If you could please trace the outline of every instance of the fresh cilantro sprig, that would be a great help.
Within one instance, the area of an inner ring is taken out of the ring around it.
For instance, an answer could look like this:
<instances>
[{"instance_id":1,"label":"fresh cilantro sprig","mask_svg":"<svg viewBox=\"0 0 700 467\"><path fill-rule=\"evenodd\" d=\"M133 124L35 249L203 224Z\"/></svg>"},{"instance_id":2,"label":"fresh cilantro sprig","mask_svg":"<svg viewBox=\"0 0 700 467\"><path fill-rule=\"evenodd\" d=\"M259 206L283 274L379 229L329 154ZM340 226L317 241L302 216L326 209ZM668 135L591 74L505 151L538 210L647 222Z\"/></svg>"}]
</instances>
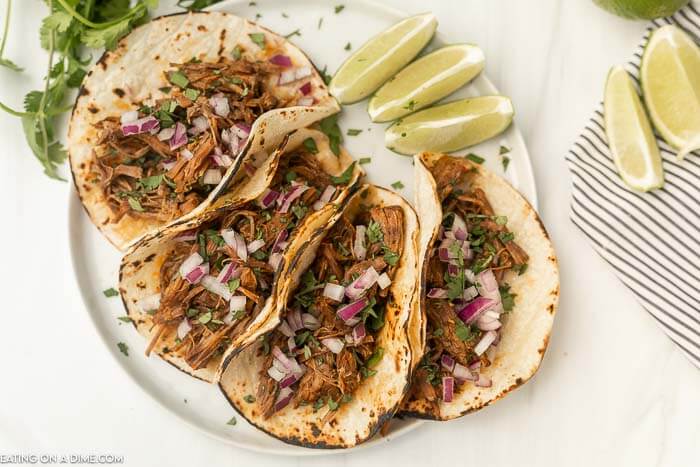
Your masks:
<instances>
[{"instance_id":1,"label":"fresh cilantro sprig","mask_svg":"<svg viewBox=\"0 0 700 467\"><path fill-rule=\"evenodd\" d=\"M11 13L12 0L7 0L6 12L3 30L2 38L0 42L0 66L3 66L17 72L23 71L23 69L10 60L4 57L4 51L6 43L9 30L9 25Z\"/></svg>"},{"instance_id":2,"label":"fresh cilantro sprig","mask_svg":"<svg viewBox=\"0 0 700 467\"><path fill-rule=\"evenodd\" d=\"M91 57L84 54L85 48L112 48L122 36L129 32L133 26L145 20L149 10L157 6L159 0L138 0L132 7L128 0L101 1L97 0L47 0L49 15L44 18L39 32L41 45L48 52L47 69L42 90L31 91L24 97L24 111L18 111L0 102L0 109L20 118L27 142L32 152L39 161L50 178L62 180L57 168L66 160L67 153L59 141L54 129L56 120L60 115L71 109L72 105L63 103L68 90L80 86ZM5 44L4 37L0 44L0 58ZM3 37L8 33L6 27Z\"/></svg>"}]
</instances>

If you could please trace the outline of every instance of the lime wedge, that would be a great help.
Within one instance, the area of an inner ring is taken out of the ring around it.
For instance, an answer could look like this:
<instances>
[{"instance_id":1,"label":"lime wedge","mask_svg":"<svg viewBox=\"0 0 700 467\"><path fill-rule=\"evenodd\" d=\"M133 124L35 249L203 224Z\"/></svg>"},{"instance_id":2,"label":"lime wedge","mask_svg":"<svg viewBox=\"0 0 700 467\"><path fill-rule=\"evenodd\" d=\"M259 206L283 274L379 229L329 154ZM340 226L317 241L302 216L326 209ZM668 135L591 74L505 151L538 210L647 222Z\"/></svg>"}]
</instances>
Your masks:
<instances>
[{"instance_id":1,"label":"lime wedge","mask_svg":"<svg viewBox=\"0 0 700 467\"><path fill-rule=\"evenodd\" d=\"M678 158L700 147L700 48L683 30L671 25L667 25L653 32L644 52L641 69L641 77L643 96L652 121L656 129L668 144L679 150Z\"/></svg>"},{"instance_id":2,"label":"lime wedge","mask_svg":"<svg viewBox=\"0 0 700 467\"><path fill-rule=\"evenodd\" d=\"M514 112L510 99L502 96L486 96L460 100L426 109L399 120L385 131L385 147L401 154L410 155L423 151L431 151L448 152L475 145L501 133L510 125Z\"/></svg>"},{"instance_id":3,"label":"lime wedge","mask_svg":"<svg viewBox=\"0 0 700 467\"><path fill-rule=\"evenodd\" d=\"M437 26L437 19L432 13L426 13L405 19L372 38L362 46L341 65L329 85L330 91L342 104L354 103L367 97L406 65L422 50L432 37Z\"/></svg>"},{"instance_id":4,"label":"lime wedge","mask_svg":"<svg viewBox=\"0 0 700 467\"><path fill-rule=\"evenodd\" d=\"M380 88L370 100L368 108L368 112L373 122L386 122L410 114L439 100L455 91L471 80L483 70L485 57L481 49L477 46L465 44L447 46L437 50L415 61L402 70Z\"/></svg>"},{"instance_id":5,"label":"lime wedge","mask_svg":"<svg viewBox=\"0 0 700 467\"><path fill-rule=\"evenodd\" d=\"M659 152L653 132L636 90L628 73L621 67L612 67L607 79L604 100L606 134L613 157L619 173L625 183L630 187L637 190L646 191L663 186L663 171Z\"/></svg>"}]
</instances>

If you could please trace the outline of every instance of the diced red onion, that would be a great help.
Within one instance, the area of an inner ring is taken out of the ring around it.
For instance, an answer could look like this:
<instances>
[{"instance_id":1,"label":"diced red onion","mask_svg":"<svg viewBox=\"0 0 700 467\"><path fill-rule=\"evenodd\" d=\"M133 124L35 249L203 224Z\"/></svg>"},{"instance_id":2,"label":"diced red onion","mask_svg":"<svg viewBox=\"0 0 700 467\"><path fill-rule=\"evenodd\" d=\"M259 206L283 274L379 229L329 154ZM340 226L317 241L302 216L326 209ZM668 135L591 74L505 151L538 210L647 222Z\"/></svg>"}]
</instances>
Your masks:
<instances>
[{"instance_id":1,"label":"diced red onion","mask_svg":"<svg viewBox=\"0 0 700 467\"><path fill-rule=\"evenodd\" d=\"M285 241L288 237L288 232L286 229L282 229L278 234L272 246L271 251L278 253L283 252L287 245Z\"/></svg>"},{"instance_id":2,"label":"diced red onion","mask_svg":"<svg viewBox=\"0 0 700 467\"><path fill-rule=\"evenodd\" d=\"M179 153L188 161L190 160L194 157L193 153L189 150L185 148Z\"/></svg>"},{"instance_id":3,"label":"diced red onion","mask_svg":"<svg viewBox=\"0 0 700 467\"><path fill-rule=\"evenodd\" d=\"M258 239L251 242L247 245L247 250L249 254L251 254L257 251L265 245L265 240L263 239Z\"/></svg>"},{"instance_id":4,"label":"diced red onion","mask_svg":"<svg viewBox=\"0 0 700 467\"><path fill-rule=\"evenodd\" d=\"M353 329L352 333L353 341L355 344L359 344L366 335L366 330L364 322L359 322Z\"/></svg>"},{"instance_id":5,"label":"diced red onion","mask_svg":"<svg viewBox=\"0 0 700 467\"><path fill-rule=\"evenodd\" d=\"M188 139L185 125L178 121L175 125L173 134L169 141L170 150L174 150L182 146L187 144Z\"/></svg>"},{"instance_id":6,"label":"diced red onion","mask_svg":"<svg viewBox=\"0 0 700 467\"><path fill-rule=\"evenodd\" d=\"M366 256L365 236L366 234L366 226L362 225L358 225L355 230L355 237L353 247L353 253L356 259L360 260L364 260Z\"/></svg>"},{"instance_id":7,"label":"diced red onion","mask_svg":"<svg viewBox=\"0 0 700 467\"><path fill-rule=\"evenodd\" d=\"M244 122L236 122L230 129L238 138L244 141L249 137L252 127Z\"/></svg>"},{"instance_id":8,"label":"diced red onion","mask_svg":"<svg viewBox=\"0 0 700 467\"><path fill-rule=\"evenodd\" d=\"M477 326L480 330L485 331L494 331L500 328L502 324L499 320L490 321L486 321L486 322L481 319L477 320Z\"/></svg>"},{"instance_id":9,"label":"diced red onion","mask_svg":"<svg viewBox=\"0 0 700 467\"><path fill-rule=\"evenodd\" d=\"M284 369L290 372L294 370L294 365L291 359L285 355L279 347L273 345L272 352L273 356L281 363Z\"/></svg>"},{"instance_id":10,"label":"diced red onion","mask_svg":"<svg viewBox=\"0 0 700 467\"><path fill-rule=\"evenodd\" d=\"M459 269L457 265L449 264L448 265L448 274L451 276L455 276L459 274Z\"/></svg>"},{"instance_id":11,"label":"diced red onion","mask_svg":"<svg viewBox=\"0 0 700 467\"><path fill-rule=\"evenodd\" d=\"M272 206L279 196L280 194L279 192L272 190L268 188L258 200L260 206L264 209L266 209Z\"/></svg>"},{"instance_id":12,"label":"diced red onion","mask_svg":"<svg viewBox=\"0 0 700 467\"><path fill-rule=\"evenodd\" d=\"M233 164L233 160L232 159L229 155L223 154L215 154L211 156L215 163L220 167L228 168L229 167Z\"/></svg>"},{"instance_id":13,"label":"diced red onion","mask_svg":"<svg viewBox=\"0 0 700 467\"><path fill-rule=\"evenodd\" d=\"M269 62L279 66L286 67L291 67L292 65L292 61L290 57L285 55L277 54L270 58Z\"/></svg>"},{"instance_id":14,"label":"diced red onion","mask_svg":"<svg viewBox=\"0 0 700 467\"><path fill-rule=\"evenodd\" d=\"M289 352L294 353L297 348L296 341L294 337L289 337L287 340L287 347L288 345Z\"/></svg>"},{"instance_id":15,"label":"diced red onion","mask_svg":"<svg viewBox=\"0 0 700 467\"><path fill-rule=\"evenodd\" d=\"M177 331L177 336L180 340L184 339L187 334L191 331L192 327L189 322L187 318L184 318L180 323L178 326Z\"/></svg>"},{"instance_id":16,"label":"diced red onion","mask_svg":"<svg viewBox=\"0 0 700 467\"><path fill-rule=\"evenodd\" d=\"M335 354L339 354L342 350L344 346L344 342L338 338L328 338L326 339L321 339L321 343L328 348L331 352Z\"/></svg>"},{"instance_id":17,"label":"diced red onion","mask_svg":"<svg viewBox=\"0 0 700 467\"><path fill-rule=\"evenodd\" d=\"M431 288L427 295L428 298L439 299L447 299L448 297L448 292L446 289L436 288Z\"/></svg>"},{"instance_id":18,"label":"diced red onion","mask_svg":"<svg viewBox=\"0 0 700 467\"><path fill-rule=\"evenodd\" d=\"M246 171L247 175L252 176L255 174L256 170L256 168L251 164L247 162L244 162L243 165L244 170Z\"/></svg>"},{"instance_id":19,"label":"diced red onion","mask_svg":"<svg viewBox=\"0 0 700 467\"><path fill-rule=\"evenodd\" d=\"M328 298L335 301L340 302L344 299L345 288L341 285L329 282L324 285L323 295Z\"/></svg>"},{"instance_id":20,"label":"diced red onion","mask_svg":"<svg viewBox=\"0 0 700 467\"><path fill-rule=\"evenodd\" d=\"M447 370L451 372L453 372L455 367L455 361L450 355L446 354L442 354L441 359L441 366Z\"/></svg>"},{"instance_id":21,"label":"diced red onion","mask_svg":"<svg viewBox=\"0 0 700 467\"><path fill-rule=\"evenodd\" d=\"M312 75L312 71L310 67L308 66L302 66L304 67L299 67L295 69L295 76L296 80L299 80Z\"/></svg>"},{"instance_id":22,"label":"diced red onion","mask_svg":"<svg viewBox=\"0 0 700 467\"><path fill-rule=\"evenodd\" d=\"M227 301L231 299L232 295L230 290L228 286L220 282L214 277L210 275L206 275L201 281L202 286L210 292L215 294L223 298Z\"/></svg>"},{"instance_id":23,"label":"diced red onion","mask_svg":"<svg viewBox=\"0 0 700 467\"><path fill-rule=\"evenodd\" d=\"M390 278L386 272L385 272L380 275L379 275L377 279L377 283L382 290L383 290L390 286L392 282Z\"/></svg>"},{"instance_id":24,"label":"diced red onion","mask_svg":"<svg viewBox=\"0 0 700 467\"><path fill-rule=\"evenodd\" d=\"M175 132L175 128L171 127L167 128L160 130L161 131L157 134L157 138L161 141L165 141L171 139Z\"/></svg>"},{"instance_id":25,"label":"diced red onion","mask_svg":"<svg viewBox=\"0 0 700 467\"><path fill-rule=\"evenodd\" d=\"M145 297L141 299L136 302L137 307L144 313L151 311L156 310L160 307L161 294L154 294Z\"/></svg>"},{"instance_id":26,"label":"diced red onion","mask_svg":"<svg viewBox=\"0 0 700 467\"><path fill-rule=\"evenodd\" d=\"M442 378L442 389L443 387L442 400L447 403L451 403L453 399L454 389L454 378L452 377L446 376Z\"/></svg>"},{"instance_id":27,"label":"diced red onion","mask_svg":"<svg viewBox=\"0 0 700 467\"><path fill-rule=\"evenodd\" d=\"M496 303L494 300L484 297L478 297L470 302L469 302L456 312L460 318L465 324L469 324L478 319L481 314L487 310L492 308Z\"/></svg>"},{"instance_id":28,"label":"diced red onion","mask_svg":"<svg viewBox=\"0 0 700 467\"><path fill-rule=\"evenodd\" d=\"M267 373L270 377L276 381L280 381L285 377L285 373L279 370L273 366L272 365L269 369L268 367Z\"/></svg>"},{"instance_id":29,"label":"diced red onion","mask_svg":"<svg viewBox=\"0 0 700 467\"><path fill-rule=\"evenodd\" d=\"M474 353L480 357L488 348L492 344L496 338L497 334L495 331L488 331L483 334L481 339L474 349Z\"/></svg>"},{"instance_id":30,"label":"diced red onion","mask_svg":"<svg viewBox=\"0 0 700 467\"><path fill-rule=\"evenodd\" d=\"M136 110L131 110L133 111L128 111L123 113L120 118L120 121L122 125L130 123L132 123L138 120L138 111Z\"/></svg>"},{"instance_id":31,"label":"diced red onion","mask_svg":"<svg viewBox=\"0 0 700 467\"><path fill-rule=\"evenodd\" d=\"M210 127L209 122L207 118L203 116L197 116L191 120L192 126L188 129L188 133L195 136L204 132Z\"/></svg>"},{"instance_id":32,"label":"diced red onion","mask_svg":"<svg viewBox=\"0 0 700 467\"><path fill-rule=\"evenodd\" d=\"M183 278L198 266L202 264L204 260L197 252L193 252L190 256L186 258L180 266L179 271L180 274Z\"/></svg>"},{"instance_id":33,"label":"diced red onion","mask_svg":"<svg viewBox=\"0 0 700 467\"><path fill-rule=\"evenodd\" d=\"M246 261L248 256L247 246L243 237L232 229L221 230L221 235L227 245L234 249L239 259Z\"/></svg>"},{"instance_id":34,"label":"diced red onion","mask_svg":"<svg viewBox=\"0 0 700 467\"><path fill-rule=\"evenodd\" d=\"M363 298L342 307L338 309L337 314L346 324L351 320L364 309L367 303L366 299Z\"/></svg>"},{"instance_id":35,"label":"diced red onion","mask_svg":"<svg viewBox=\"0 0 700 467\"><path fill-rule=\"evenodd\" d=\"M197 266L187 274L184 278L192 284L195 284L202 280L209 272L209 265L210 264L207 263Z\"/></svg>"},{"instance_id":36,"label":"diced red onion","mask_svg":"<svg viewBox=\"0 0 700 467\"><path fill-rule=\"evenodd\" d=\"M484 322L489 322L500 319L500 313L494 310L488 310L478 319Z\"/></svg>"},{"instance_id":37,"label":"diced red onion","mask_svg":"<svg viewBox=\"0 0 700 467\"><path fill-rule=\"evenodd\" d=\"M491 387L492 383L491 379L487 376L482 374L479 374L479 378L478 379L474 384L479 387Z\"/></svg>"},{"instance_id":38,"label":"diced red onion","mask_svg":"<svg viewBox=\"0 0 700 467\"><path fill-rule=\"evenodd\" d=\"M463 292L463 297L462 295L463 300L468 301L478 296L478 293L476 287L472 286L466 288Z\"/></svg>"},{"instance_id":39,"label":"diced red onion","mask_svg":"<svg viewBox=\"0 0 700 467\"><path fill-rule=\"evenodd\" d=\"M222 283L226 284L232 279L240 276L242 272L240 268L238 268L236 264L231 262L223 266L220 272L217 277L217 280Z\"/></svg>"},{"instance_id":40,"label":"diced red onion","mask_svg":"<svg viewBox=\"0 0 700 467\"><path fill-rule=\"evenodd\" d=\"M313 205L313 209L317 211L327 204L331 199L336 190L335 186L328 185L324 190L320 197Z\"/></svg>"},{"instance_id":41,"label":"diced red onion","mask_svg":"<svg viewBox=\"0 0 700 467\"><path fill-rule=\"evenodd\" d=\"M148 132L159 129L160 121L153 116L147 116L140 119L127 123L121 125L122 133L125 136L139 134Z\"/></svg>"},{"instance_id":42,"label":"diced red onion","mask_svg":"<svg viewBox=\"0 0 700 467\"><path fill-rule=\"evenodd\" d=\"M486 356L490 362L494 362L497 350L496 347L500 339L500 333L498 333L497 337L493 344L489 347L485 353Z\"/></svg>"},{"instance_id":43,"label":"diced red onion","mask_svg":"<svg viewBox=\"0 0 700 467\"><path fill-rule=\"evenodd\" d=\"M163 161L161 163L164 169L164 170L168 171L172 169L176 165L177 161L172 159L171 160Z\"/></svg>"},{"instance_id":44,"label":"diced red onion","mask_svg":"<svg viewBox=\"0 0 700 467\"><path fill-rule=\"evenodd\" d=\"M293 374L288 374L290 375L287 375L279 382L282 389L287 388L293 385L298 379L297 375Z\"/></svg>"},{"instance_id":45,"label":"diced red onion","mask_svg":"<svg viewBox=\"0 0 700 467\"><path fill-rule=\"evenodd\" d=\"M361 321L361 317L359 316L355 316L357 317L352 318L349 320L345 321L345 325L351 327L355 326L357 324Z\"/></svg>"},{"instance_id":46,"label":"diced red onion","mask_svg":"<svg viewBox=\"0 0 700 467\"><path fill-rule=\"evenodd\" d=\"M220 170L216 169L207 169L204 174L202 179L202 183L206 185L216 185L220 183L222 179L222 175Z\"/></svg>"},{"instance_id":47,"label":"diced red onion","mask_svg":"<svg viewBox=\"0 0 700 467\"><path fill-rule=\"evenodd\" d=\"M295 332L304 329L303 323L300 310L297 308L292 308L288 313L287 317L287 321L291 329Z\"/></svg>"},{"instance_id":48,"label":"diced red onion","mask_svg":"<svg viewBox=\"0 0 700 467\"><path fill-rule=\"evenodd\" d=\"M310 94L312 89L312 85L311 82L308 82L306 83L300 87L300 92L305 96Z\"/></svg>"},{"instance_id":49,"label":"diced red onion","mask_svg":"<svg viewBox=\"0 0 700 467\"><path fill-rule=\"evenodd\" d=\"M312 106L314 103L314 98L309 96L305 96L297 100L297 106L301 106L305 107Z\"/></svg>"},{"instance_id":50,"label":"diced red onion","mask_svg":"<svg viewBox=\"0 0 700 467\"><path fill-rule=\"evenodd\" d=\"M320 328L320 323L318 319L313 315L309 313L303 313L301 316L303 325L306 329L313 330Z\"/></svg>"},{"instance_id":51,"label":"diced red onion","mask_svg":"<svg viewBox=\"0 0 700 467\"><path fill-rule=\"evenodd\" d=\"M283 258L282 254L278 252L271 254L268 260L268 265L269 263L276 272L278 270Z\"/></svg>"},{"instance_id":52,"label":"diced red onion","mask_svg":"<svg viewBox=\"0 0 700 467\"><path fill-rule=\"evenodd\" d=\"M295 333L291 329L287 321L283 320L280 324L278 329L279 329L281 333L288 337L294 337Z\"/></svg>"},{"instance_id":53,"label":"diced red onion","mask_svg":"<svg viewBox=\"0 0 700 467\"><path fill-rule=\"evenodd\" d=\"M377 282L379 275L372 265L370 266L354 281L346 287L345 295L352 300L359 298L362 295Z\"/></svg>"},{"instance_id":54,"label":"diced red onion","mask_svg":"<svg viewBox=\"0 0 700 467\"><path fill-rule=\"evenodd\" d=\"M481 360L478 359L476 360L467 367L472 371L477 371L481 366Z\"/></svg>"},{"instance_id":55,"label":"diced red onion","mask_svg":"<svg viewBox=\"0 0 700 467\"><path fill-rule=\"evenodd\" d=\"M496 302L495 308L497 312L502 312L503 309L498 284L496 279L491 269L486 269L478 274L476 278L476 284L479 294L483 296L491 299Z\"/></svg>"},{"instance_id":56,"label":"diced red onion","mask_svg":"<svg viewBox=\"0 0 700 467\"><path fill-rule=\"evenodd\" d=\"M229 304L229 308L231 312L236 312L245 310L247 300L246 296L241 295L231 296Z\"/></svg>"},{"instance_id":57,"label":"diced red onion","mask_svg":"<svg viewBox=\"0 0 700 467\"><path fill-rule=\"evenodd\" d=\"M453 371L453 376L458 379L466 381L475 381L478 377L470 371L467 367L456 362Z\"/></svg>"},{"instance_id":58,"label":"diced red onion","mask_svg":"<svg viewBox=\"0 0 700 467\"><path fill-rule=\"evenodd\" d=\"M296 185L291 188L289 192L283 195L280 209L279 210L280 213L287 213L292 203L302 195L309 187L305 185Z\"/></svg>"},{"instance_id":59,"label":"diced red onion","mask_svg":"<svg viewBox=\"0 0 700 467\"><path fill-rule=\"evenodd\" d=\"M228 98L221 94L217 94L217 95L210 97L209 102L213 109L215 114L221 117L226 117L230 114L230 110Z\"/></svg>"},{"instance_id":60,"label":"diced red onion","mask_svg":"<svg viewBox=\"0 0 700 467\"><path fill-rule=\"evenodd\" d=\"M278 79L278 83L279 85L283 85L288 84L295 81L296 79L296 74L294 69L289 69L281 72L279 77Z\"/></svg>"},{"instance_id":61,"label":"diced red onion","mask_svg":"<svg viewBox=\"0 0 700 467\"><path fill-rule=\"evenodd\" d=\"M282 409L288 405L291 400L293 396L293 391L288 387L281 389L278 395L274 405L274 411L278 411Z\"/></svg>"},{"instance_id":62,"label":"diced red onion","mask_svg":"<svg viewBox=\"0 0 700 467\"><path fill-rule=\"evenodd\" d=\"M467 239L467 228L466 223L462 217L455 213L453 213L453 223L450 230L452 231L454 235L457 240L463 241Z\"/></svg>"}]
</instances>

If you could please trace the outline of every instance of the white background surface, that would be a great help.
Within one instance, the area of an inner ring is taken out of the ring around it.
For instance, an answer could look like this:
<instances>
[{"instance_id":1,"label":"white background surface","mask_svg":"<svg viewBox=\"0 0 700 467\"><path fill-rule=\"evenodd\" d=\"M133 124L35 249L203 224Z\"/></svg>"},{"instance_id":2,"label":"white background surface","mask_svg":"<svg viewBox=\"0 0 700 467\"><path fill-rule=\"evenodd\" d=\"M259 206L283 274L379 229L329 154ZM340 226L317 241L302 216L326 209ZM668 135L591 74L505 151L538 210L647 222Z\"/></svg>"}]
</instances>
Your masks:
<instances>
[{"instance_id":1,"label":"white background surface","mask_svg":"<svg viewBox=\"0 0 700 467\"><path fill-rule=\"evenodd\" d=\"M569 178L563 156L602 94L603 82L609 66L626 60L642 35L645 24L620 20L599 10L588 0L443 0L430 3L440 22L439 31L456 40L478 43L486 52L488 76L503 93L511 96L533 161L541 214L555 242L561 265L562 298L549 349L540 372L530 383L491 407L456 422L428 425L392 442L342 456L300 459L272 457L225 446L194 431L160 408L129 380L104 347L87 317L73 278L68 250L67 202L70 184L48 181L26 147L18 119L0 114L3 169L0 173L0 208L5 214L0 235L4 255L0 275L4 302L0 346L3 357L0 381L0 454L29 453L111 453L125 456L127 466L171 465L292 466L436 465L535 466L586 465L681 466L696 465L700 457L700 374L676 349L594 253L568 219ZM0 99L19 108L25 91L39 87L45 61L36 33L45 7L37 0L17 0L7 55L28 69L22 76L0 69ZM388 0L384 2L414 14L427 8L420 0Z\"/></svg>"}]
</instances>

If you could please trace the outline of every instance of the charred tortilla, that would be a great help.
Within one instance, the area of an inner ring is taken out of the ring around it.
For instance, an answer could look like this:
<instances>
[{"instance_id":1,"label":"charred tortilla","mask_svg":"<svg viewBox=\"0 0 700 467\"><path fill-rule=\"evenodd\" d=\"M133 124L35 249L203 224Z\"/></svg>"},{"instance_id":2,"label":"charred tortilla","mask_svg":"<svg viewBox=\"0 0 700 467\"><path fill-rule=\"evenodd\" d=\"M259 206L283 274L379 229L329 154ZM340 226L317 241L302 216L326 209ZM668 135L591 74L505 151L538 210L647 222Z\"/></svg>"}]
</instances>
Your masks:
<instances>
[{"instance_id":1,"label":"charred tortilla","mask_svg":"<svg viewBox=\"0 0 700 467\"><path fill-rule=\"evenodd\" d=\"M332 218L354 190L362 172L343 149L337 158L331 150L326 136L315 130L302 129L295 132L269 157L256 158L251 153L241 164L246 167L237 176L231 190L200 216L174 225L145 238L130 249L122 261L120 272L120 291L126 308L138 331L147 340L146 353L155 353L182 370L206 381L213 382L224 353L239 350L266 329L276 312L276 297L285 286L293 260L295 252L305 244L317 225L324 225Z\"/></svg>"},{"instance_id":2,"label":"charred tortilla","mask_svg":"<svg viewBox=\"0 0 700 467\"><path fill-rule=\"evenodd\" d=\"M394 413L408 385L411 359L407 327L417 276L417 248L418 222L414 211L398 194L367 184L357 192L330 223L318 224L304 248L296 253L294 272L279 295L277 317L257 341L238 354L232 352L224 358L220 387L234 408L258 428L288 443L314 448L347 448L360 443L372 436Z\"/></svg>"},{"instance_id":3,"label":"charred tortilla","mask_svg":"<svg viewBox=\"0 0 700 467\"><path fill-rule=\"evenodd\" d=\"M176 220L193 218L222 192L248 152L270 152L279 145L286 134L338 111L338 105L330 95L320 75L303 52L282 37L240 17L223 12L181 14L158 18L136 29L120 41L116 49L105 53L84 80L69 124L68 147L73 178L81 200L92 221L113 244L122 250L141 236Z\"/></svg>"},{"instance_id":4,"label":"charred tortilla","mask_svg":"<svg viewBox=\"0 0 700 467\"><path fill-rule=\"evenodd\" d=\"M411 389L400 410L406 415L437 420L453 419L488 405L524 383L537 371L546 349L558 302L559 288L558 266L553 247L536 212L524 198L504 180L480 166L463 159L442 154L424 153L415 156L416 188L416 204L421 223L420 253L421 271L419 294L413 303L417 310L409 324L413 354L413 377Z\"/></svg>"}]
</instances>

